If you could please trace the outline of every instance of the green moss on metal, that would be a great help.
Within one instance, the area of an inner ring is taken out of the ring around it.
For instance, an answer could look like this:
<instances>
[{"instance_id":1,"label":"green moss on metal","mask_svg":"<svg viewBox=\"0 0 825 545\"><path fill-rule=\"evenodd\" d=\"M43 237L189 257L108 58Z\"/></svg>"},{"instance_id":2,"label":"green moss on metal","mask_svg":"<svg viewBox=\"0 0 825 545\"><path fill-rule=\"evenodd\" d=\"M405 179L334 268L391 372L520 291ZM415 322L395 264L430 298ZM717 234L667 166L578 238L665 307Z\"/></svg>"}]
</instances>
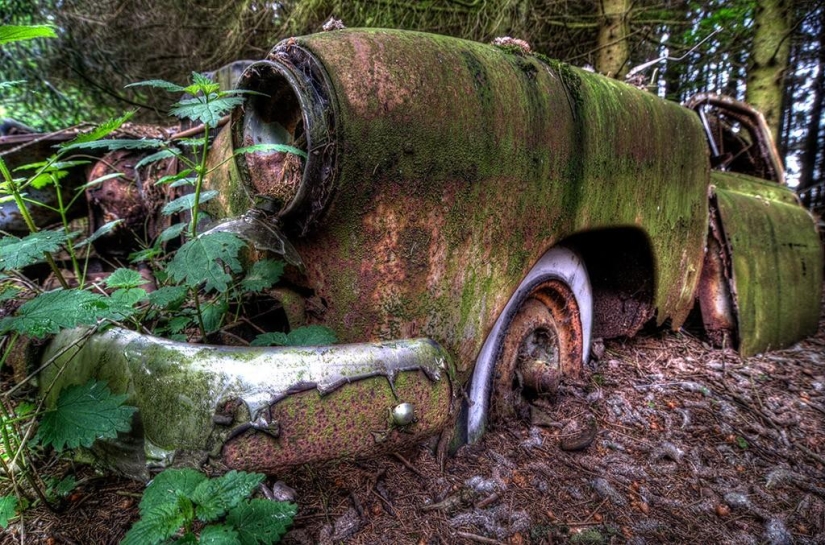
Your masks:
<instances>
[{"instance_id":1,"label":"green moss on metal","mask_svg":"<svg viewBox=\"0 0 825 545\"><path fill-rule=\"evenodd\" d=\"M733 292L738 324L739 352L744 356L786 346L816 332L819 320L823 262L821 243L813 220L808 212L797 204L795 196L786 188L742 175L714 173L715 194L725 239L732 258Z\"/></svg>"},{"instance_id":2,"label":"green moss on metal","mask_svg":"<svg viewBox=\"0 0 825 545\"><path fill-rule=\"evenodd\" d=\"M336 129L339 151L337 192L324 223L307 240L295 242L309 267L309 282L331 305L324 319L347 341L385 338L390 333L431 335L459 356L459 371L467 372L490 326L525 273L546 250L576 232L634 226L650 238L655 265L654 296L660 322L669 317L678 326L690 310L706 233L709 165L703 134L695 114L626 85L533 56L512 55L493 47L444 37L382 30L344 31L295 39L297 44L315 56L327 73L337 105ZM410 232L417 232L415 245L410 243Z\"/></svg>"}]
</instances>

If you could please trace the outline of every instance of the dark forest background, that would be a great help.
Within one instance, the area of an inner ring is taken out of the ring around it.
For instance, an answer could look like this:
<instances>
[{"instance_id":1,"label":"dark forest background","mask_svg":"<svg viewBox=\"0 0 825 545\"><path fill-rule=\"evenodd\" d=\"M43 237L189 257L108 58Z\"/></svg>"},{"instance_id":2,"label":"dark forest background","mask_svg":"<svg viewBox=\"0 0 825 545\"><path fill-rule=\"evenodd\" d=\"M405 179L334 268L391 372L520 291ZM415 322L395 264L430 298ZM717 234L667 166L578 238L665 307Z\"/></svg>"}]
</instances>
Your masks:
<instances>
[{"instance_id":1,"label":"dark forest background","mask_svg":"<svg viewBox=\"0 0 825 545\"><path fill-rule=\"evenodd\" d=\"M821 0L390 0L290 0L276 3L259 0L0 0L0 24L53 24L59 39L26 41L0 49L0 81L23 80L27 83L4 89L0 101L0 115L46 130L105 117L140 104L145 121L158 122L168 106L166 96L147 94L145 88L124 88L129 83L150 79L164 79L184 83L191 72L213 70L233 60L262 58L276 42L286 37L318 31L332 15L348 26L391 27L435 32L486 42L503 35L527 40L535 51L624 80L632 69L661 58L639 72L652 92L679 102L698 92L719 92L748 101L762 111L773 130L792 182L802 188L820 183L825 167L823 104L825 96L825 1Z\"/></svg>"}]
</instances>

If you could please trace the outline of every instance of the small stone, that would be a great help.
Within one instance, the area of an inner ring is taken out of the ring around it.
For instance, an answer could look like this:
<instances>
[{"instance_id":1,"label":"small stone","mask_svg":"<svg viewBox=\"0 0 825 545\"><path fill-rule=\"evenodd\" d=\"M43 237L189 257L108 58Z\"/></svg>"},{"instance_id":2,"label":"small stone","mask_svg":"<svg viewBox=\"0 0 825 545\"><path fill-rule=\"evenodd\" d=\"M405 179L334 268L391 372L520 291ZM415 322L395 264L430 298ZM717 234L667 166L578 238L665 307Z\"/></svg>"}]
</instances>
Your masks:
<instances>
[{"instance_id":1,"label":"small stone","mask_svg":"<svg viewBox=\"0 0 825 545\"><path fill-rule=\"evenodd\" d=\"M731 511L729 506L725 504L718 504L715 509L716 514L721 518L724 518L729 516Z\"/></svg>"},{"instance_id":2,"label":"small stone","mask_svg":"<svg viewBox=\"0 0 825 545\"><path fill-rule=\"evenodd\" d=\"M297 497L297 493L295 489L291 488L282 481L277 481L271 488L272 499L276 501L295 502Z\"/></svg>"}]
</instances>

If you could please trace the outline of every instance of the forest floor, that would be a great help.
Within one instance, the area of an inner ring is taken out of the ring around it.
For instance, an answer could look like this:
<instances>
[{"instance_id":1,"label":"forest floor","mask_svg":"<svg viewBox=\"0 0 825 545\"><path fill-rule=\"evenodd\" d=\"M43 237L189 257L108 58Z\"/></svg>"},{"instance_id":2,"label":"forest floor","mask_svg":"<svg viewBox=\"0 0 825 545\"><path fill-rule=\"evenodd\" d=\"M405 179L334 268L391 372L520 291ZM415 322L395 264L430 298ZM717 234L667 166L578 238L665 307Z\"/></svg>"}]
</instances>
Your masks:
<instances>
[{"instance_id":1,"label":"forest floor","mask_svg":"<svg viewBox=\"0 0 825 545\"><path fill-rule=\"evenodd\" d=\"M477 445L463 447L441 467L427 446L372 460L302 468L277 477L295 492L299 512L283 543L412 544L691 543L825 543L825 325L821 321L818 335L787 349L743 359L733 351L713 349L688 332L648 331L632 339L609 340L581 383L565 385L555 399L537 401L529 421L496 425ZM38 505L25 512L24 523L14 522L1 541L7 543L90 544L117 543L135 520L143 484L95 473L90 467L77 468L80 484L68 497L65 510L59 516ZM591 444L578 452L561 450L560 442L595 422L597 432ZM43 471L59 478L70 469L67 462L55 462Z\"/></svg>"}]
</instances>

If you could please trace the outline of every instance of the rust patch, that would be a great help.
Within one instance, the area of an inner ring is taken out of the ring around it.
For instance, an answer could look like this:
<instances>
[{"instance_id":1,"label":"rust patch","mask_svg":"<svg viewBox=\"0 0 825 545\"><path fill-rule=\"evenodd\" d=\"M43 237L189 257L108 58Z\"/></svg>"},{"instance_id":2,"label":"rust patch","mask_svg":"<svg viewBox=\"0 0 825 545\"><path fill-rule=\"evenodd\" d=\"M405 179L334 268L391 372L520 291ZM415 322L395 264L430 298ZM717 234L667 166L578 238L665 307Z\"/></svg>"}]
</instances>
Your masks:
<instances>
[{"instance_id":1,"label":"rust patch","mask_svg":"<svg viewBox=\"0 0 825 545\"><path fill-rule=\"evenodd\" d=\"M730 285L730 262L721 241L721 235L718 214L712 206L709 234L697 295L705 331L712 344L717 347L735 347L737 328Z\"/></svg>"},{"instance_id":2,"label":"rust patch","mask_svg":"<svg viewBox=\"0 0 825 545\"><path fill-rule=\"evenodd\" d=\"M419 443L442 430L450 419L452 396L450 382L446 377L433 383L422 371L401 373L395 380L396 397L386 377L378 377L355 382L324 396L314 389L292 394L269 407L269 422L278 424L278 438L251 429L228 441L222 452L222 459L230 468L275 473L287 467L338 458L370 456L399 449ZM391 410L402 402L409 402L414 406L415 422L405 426L396 426L391 423Z\"/></svg>"},{"instance_id":3,"label":"rust patch","mask_svg":"<svg viewBox=\"0 0 825 545\"><path fill-rule=\"evenodd\" d=\"M574 294L565 284L555 279L541 283L532 291L508 326L496 367L497 373L494 392L496 411L500 414L509 414L520 405L520 389L526 388L537 394L551 394L555 392L562 377L579 377L583 353L581 321Z\"/></svg>"},{"instance_id":4,"label":"rust patch","mask_svg":"<svg viewBox=\"0 0 825 545\"><path fill-rule=\"evenodd\" d=\"M94 165L89 176L90 181L111 173L122 173L121 177L111 178L86 190L86 199L89 205L90 230L94 232L108 222L119 220L124 220L113 231L96 240L93 245L102 254L114 256L125 256L136 249L141 241L148 242L152 240L169 224L170 220L159 213L160 206L170 198L163 189L155 185L154 181L164 175L176 172L176 163L172 160L167 160L156 163L138 173L133 166L146 154L124 151L117 151L106 155Z\"/></svg>"}]
</instances>

